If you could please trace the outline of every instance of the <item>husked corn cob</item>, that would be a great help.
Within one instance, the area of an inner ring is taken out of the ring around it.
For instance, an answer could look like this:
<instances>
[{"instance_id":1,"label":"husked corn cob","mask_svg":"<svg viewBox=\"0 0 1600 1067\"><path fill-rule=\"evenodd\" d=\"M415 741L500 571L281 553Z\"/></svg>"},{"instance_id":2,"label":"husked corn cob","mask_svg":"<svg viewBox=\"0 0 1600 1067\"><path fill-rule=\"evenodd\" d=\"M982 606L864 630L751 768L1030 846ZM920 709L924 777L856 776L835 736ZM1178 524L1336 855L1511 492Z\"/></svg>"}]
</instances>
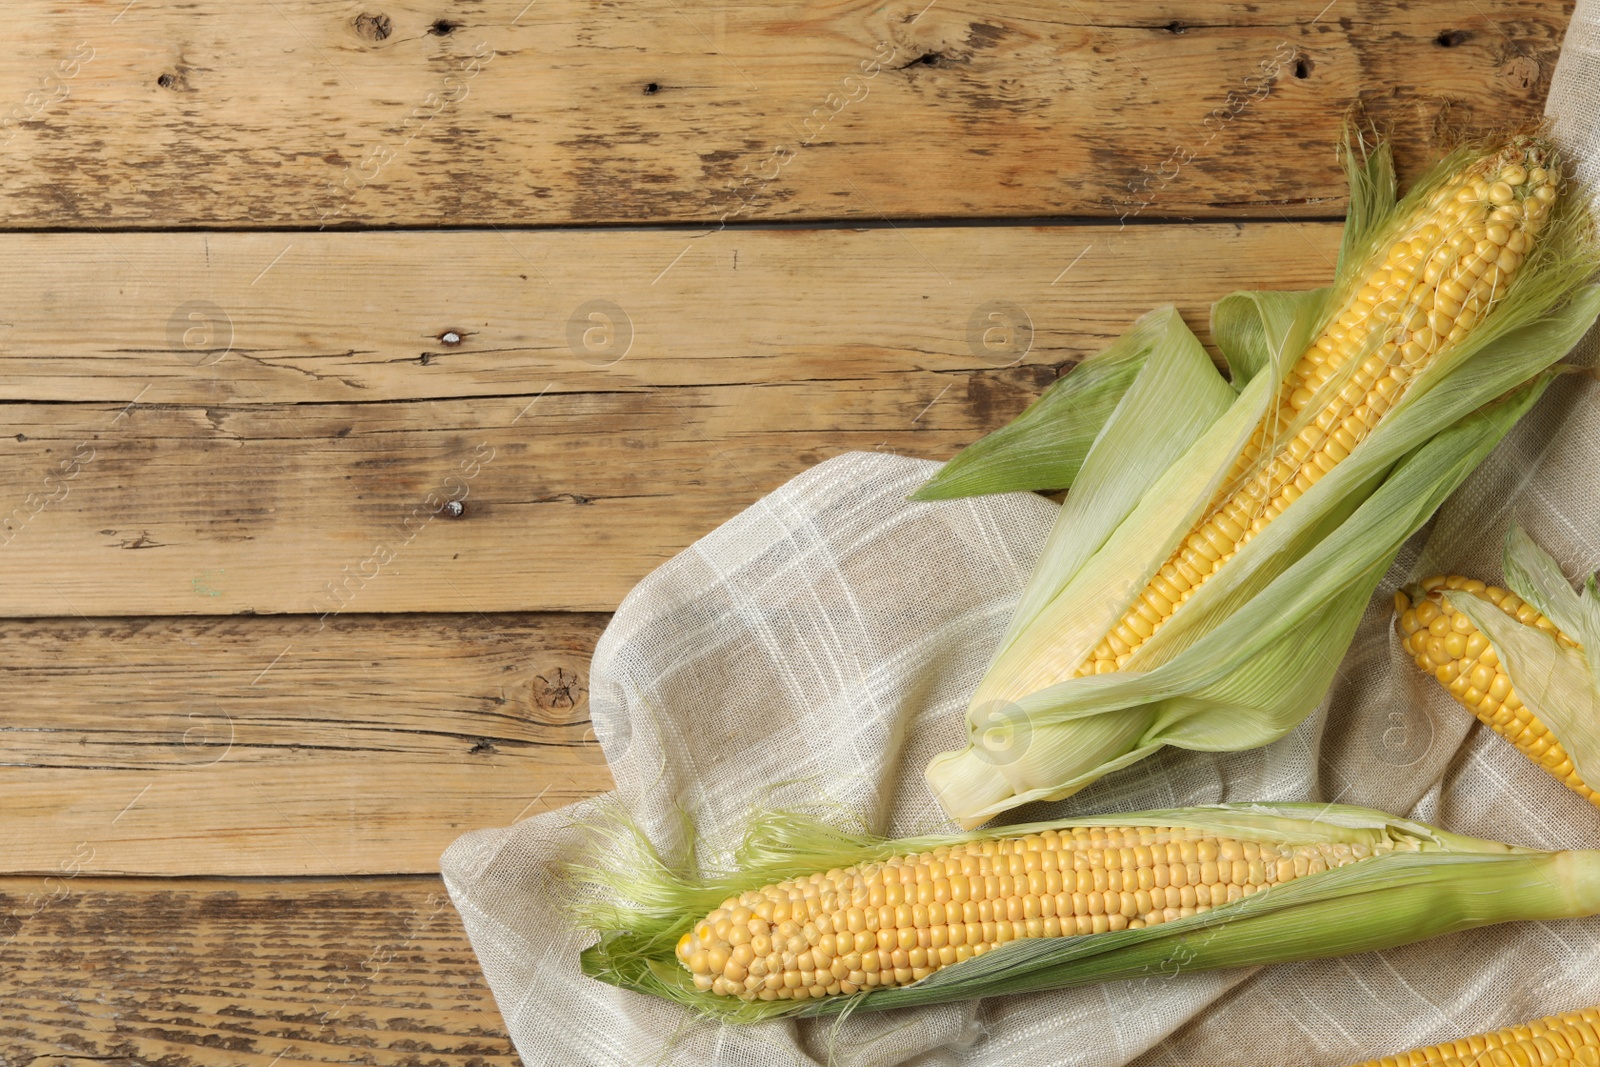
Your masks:
<instances>
[{"instance_id":1,"label":"husked corn cob","mask_svg":"<svg viewBox=\"0 0 1600 1067\"><path fill-rule=\"evenodd\" d=\"M1394 1056L1369 1061L1357 1067L1410 1067L1421 1064L1458 1065L1462 1067L1496 1067L1531 1064L1567 1064L1600 1067L1600 1008L1588 1008L1544 1018L1490 1033L1476 1035Z\"/></svg>"},{"instance_id":2,"label":"husked corn cob","mask_svg":"<svg viewBox=\"0 0 1600 1067\"><path fill-rule=\"evenodd\" d=\"M1558 176L1545 168L1545 150L1533 139L1519 138L1445 185L1420 209L1406 232L1389 247L1385 260L1350 297L1333 322L1288 371L1268 412L1241 452L1208 511L1100 644L1072 673L1077 676L1117 671L1196 589L1360 443L1446 343L1462 338L1504 294L1528 253L1557 196ZM1321 388L1351 363L1356 368L1337 394L1327 395Z\"/></svg>"},{"instance_id":3,"label":"husked corn cob","mask_svg":"<svg viewBox=\"0 0 1600 1067\"><path fill-rule=\"evenodd\" d=\"M1577 774L1571 759L1552 733L1517 697L1494 649L1473 623L1450 603L1452 596L1474 596L1493 604L1518 621L1552 635L1565 648L1577 648L1577 643L1559 630L1555 624L1515 594L1471 578L1439 575L1396 593L1396 629L1405 647L1420 668L1435 677L1456 700L1473 711L1482 722L1511 742L1530 759L1592 803L1600 805L1600 795L1588 787Z\"/></svg>"},{"instance_id":4,"label":"husked corn cob","mask_svg":"<svg viewBox=\"0 0 1600 1067\"><path fill-rule=\"evenodd\" d=\"M804 999L912 983L942 967L981 955L1013 939L1081 935L1142 927L1196 914L1294 879L1407 848L1407 843L1377 845L1334 843L1287 845L1208 835L1199 830L1159 827L1096 828L1056 830L954 845L779 882L729 898L681 937L676 952L699 990L751 1000Z\"/></svg>"}]
</instances>

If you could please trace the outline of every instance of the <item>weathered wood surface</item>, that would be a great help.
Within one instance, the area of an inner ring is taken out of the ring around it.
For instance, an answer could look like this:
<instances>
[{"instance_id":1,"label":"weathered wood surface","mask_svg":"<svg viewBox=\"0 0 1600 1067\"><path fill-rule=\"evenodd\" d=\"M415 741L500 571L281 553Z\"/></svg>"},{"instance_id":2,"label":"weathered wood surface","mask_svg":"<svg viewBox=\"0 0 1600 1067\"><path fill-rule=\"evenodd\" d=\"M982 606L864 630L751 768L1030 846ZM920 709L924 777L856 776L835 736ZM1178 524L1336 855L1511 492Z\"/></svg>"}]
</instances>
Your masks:
<instances>
[{"instance_id":1,"label":"weathered wood surface","mask_svg":"<svg viewBox=\"0 0 1600 1067\"><path fill-rule=\"evenodd\" d=\"M1408 172L1451 135L1536 118L1572 4L1519 0L1381 2L1344 0L1242 5L1213 0L1096 5L968 0L818 0L780 5L501 0L446 6L405 1L283 0L245 10L224 2L21 2L8 6L8 61L0 69L0 137L9 164L0 180L0 224L10 227L502 226L605 222L1057 216L1337 215L1345 193L1330 149L1347 106L1357 101L1395 133Z\"/></svg>"},{"instance_id":2,"label":"weathered wood surface","mask_svg":"<svg viewBox=\"0 0 1600 1067\"><path fill-rule=\"evenodd\" d=\"M269 875L435 872L444 847L467 829L508 824L611 787L610 776L589 724L587 695L588 659L605 617L466 614L410 616L266 617L18 620L7 623L0 739L0 805L6 831L0 873L52 873L76 855L85 873Z\"/></svg>"},{"instance_id":3,"label":"weathered wood surface","mask_svg":"<svg viewBox=\"0 0 1600 1067\"><path fill-rule=\"evenodd\" d=\"M91 1062L172 1067L292 1067L299 1064L367 1064L376 1067L509 1067L519 1063L455 912L438 877L266 881L96 879L64 871L49 879L0 878L0 1062L9 1067L70 1067Z\"/></svg>"},{"instance_id":4,"label":"weathered wood surface","mask_svg":"<svg viewBox=\"0 0 1600 1067\"><path fill-rule=\"evenodd\" d=\"M0 615L224 614L241 612L609 610L651 568L798 472L844 450L876 449L941 459L1015 415L1069 362L1097 349L1148 308L1171 300L1203 331L1210 300L1234 288L1313 286L1330 277L1339 227L1319 222L1181 226L978 228L720 234L718 252L675 233L513 234L419 234L294 236L306 258L262 271L290 238L279 235L12 235L0 241L4 285L13 295L1 358L0 441ZM573 313L593 299L612 302L596 321ZM200 321L173 312L203 295ZM545 265L548 285L528 279L530 261ZM464 503L459 518L438 508L451 497Z\"/></svg>"},{"instance_id":5,"label":"weathered wood surface","mask_svg":"<svg viewBox=\"0 0 1600 1067\"><path fill-rule=\"evenodd\" d=\"M458 921L431 872L454 836L563 805L611 782L588 723L588 658L609 611L646 571L798 471L849 448L942 458L1013 416L1066 366L1168 300L1205 336L1206 304L1228 289L1319 285L1333 262L1345 190L1330 147L1352 102L1394 133L1405 176L1455 136L1532 120L1542 102L1571 3L1530 0L1079 5L908 0L752 5L496 0L438 7L407 0L281 0L245 8L215 0L24 0L8 8L7 62L0 63L0 486L0 608L8 638L0 728L0 1067L156 1063L172 1067L345 1063L487 1067L518 1062ZM913 219L1109 219L1103 226L924 227ZM722 223L836 220L872 230L754 231ZM605 223L674 229L552 231Z\"/></svg>"}]
</instances>

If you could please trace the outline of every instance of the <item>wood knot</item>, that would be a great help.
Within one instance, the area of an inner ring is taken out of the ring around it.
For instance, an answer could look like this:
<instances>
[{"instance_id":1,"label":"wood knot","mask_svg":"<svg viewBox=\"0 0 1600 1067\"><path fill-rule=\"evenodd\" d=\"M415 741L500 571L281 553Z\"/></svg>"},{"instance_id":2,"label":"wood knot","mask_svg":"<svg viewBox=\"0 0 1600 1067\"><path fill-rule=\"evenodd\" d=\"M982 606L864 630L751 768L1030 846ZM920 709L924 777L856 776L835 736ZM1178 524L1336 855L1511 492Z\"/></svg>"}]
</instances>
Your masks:
<instances>
[{"instance_id":1,"label":"wood knot","mask_svg":"<svg viewBox=\"0 0 1600 1067\"><path fill-rule=\"evenodd\" d=\"M532 697L535 707L547 713L563 713L562 718L570 718L565 713L571 712L586 700L587 691L579 675L567 668L559 666L534 677Z\"/></svg>"},{"instance_id":2,"label":"wood knot","mask_svg":"<svg viewBox=\"0 0 1600 1067\"><path fill-rule=\"evenodd\" d=\"M356 16L353 22L356 33L364 39L375 42L383 41L389 37L393 31L392 19L385 14L373 14L363 13Z\"/></svg>"},{"instance_id":3,"label":"wood knot","mask_svg":"<svg viewBox=\"0 0 1600 1067\"><path fill-rule=\"evenodd\" d=\"M1540 81L1541 69L1539 63L1531 57L1520 55L1512 58L1496 72L1496 78L1510 88L1525 92L1534 88Z\"/></svg>"}]
</instances>

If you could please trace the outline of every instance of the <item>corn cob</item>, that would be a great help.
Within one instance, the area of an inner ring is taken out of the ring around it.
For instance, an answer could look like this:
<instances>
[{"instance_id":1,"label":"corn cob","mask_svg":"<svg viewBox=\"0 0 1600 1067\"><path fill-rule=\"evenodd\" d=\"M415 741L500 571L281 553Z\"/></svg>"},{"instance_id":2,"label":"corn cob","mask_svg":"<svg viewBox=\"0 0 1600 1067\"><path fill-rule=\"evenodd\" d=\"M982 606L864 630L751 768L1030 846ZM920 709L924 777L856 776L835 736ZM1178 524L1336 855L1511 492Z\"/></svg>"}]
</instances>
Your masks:
<instances>
[{"instance_id":1,"label":"corn cob","mask_svg":"<svg viewBox=\"0 0 1600 1067\"><path fill-rule=\"evenodd\" d=\"M1235 461L1211 507L1089 657L1074 668L1073 677L1122 669L1135 653L1213 573L1364 440L1444 345L1462 338L1506 292L1556 199L1559 177L1545 168L1545 152L1536 140L1521 137L1448 183L1423 205L1381 263L1354 291L1336 317L1286 374L1271 407ZM1355 370L1337 394L1326 395L1322 387L1351 363Z\"/></svg>"},{"instance_id":2,"label":"corn cob","mask_svg":"<svg viewBox=\"0 0 1600 1067\"><path fill-rule=\"evenodd\" d=\"M1367 809L1327 804L1240 804L1059 820L993 831L892 840L838 830L794 812L754 817L732 863L699 873L686 859L665 860L618 808L594 826L600 857L565 861L565 906L576 925L600 935L579 957L584 975L653 995L730 1022L886 1010L1114 980L1323 957L1388 948L1492 923L1600 914L1600 851L1543 852L1472 838Z\"/></svg>"},{"instance_id":3,"label":"corn cob","mask_svg":"<svg viewBox=\"0 0 1600 1067\"><path fill-rule=\"evenodd\" d=\"M1421 669L1435 677L1452 695L1499 735L1510 741L1531 760L1586 799L1600 807L1600 796L1583 782L1564 748L1546 725L1522 704L1489 641L1450 601L1451 596L1471 595L1495 605L1513 619L1551 634L1565 649L1579 646L1553 623L1514 593L1457 575L1438 575L1396 593L1396 629L1405 648Z\"/></svg>"},{"instance_id":4,"label":"corn cob","mask_svg":"<svg viewBox=\"0 0 1600 1067\"><path fill-rule=\"evenodd\" d=\"M1588 1008L1558 1015L1401 1054L1369 1061L1357 1067L1410 1067L1422 1064L1457 1065L1461 1067L1495 1067L1530 1064L1565 1064L1600 1067L1600 1008Z\"/></svg>"},{"instance_id":5,"label":"corn cob","mask_svg":"<svg viewBox=\"0 0 1600 1067\"><path fill-rule=\"evenodd\" d=\"M676 950L699 990L751 999L803 999L914 983L942 967L973 958L1014 939L1082 935L1143 927L1200 913L1300 877L1367 859L1402 846L1329 843L1278 845L1163 827L1080 828L960 844L783 881L729 898L681 937Z\"/></svg>"},{"instance_id":6,"label":"corn cob","mask_svg":"<svg viewBox=\"0 0 1600 1067\"><path fill-rule=\"evenodd\" d=\"M1164 747L1238 750L1270 743L1310 712L1322 695L1378 579L1403 544L1549 384L1551 366L1600 314L1600 286L1585 282L1600 254L1582 198L1564 195L1557 156L1539 137L1518 136L1486 153L1456 152L1398 202L1386 151L1346 157L1352 202L1333 287L1306 293L1240 292L1221 298L1212 308L1213 337L1234 375L1231 389L1172 307L1145 316L1101 356L1144 362L1091 444L992 660L966 705L964 743L929 760L924 777L944 810L968 829L1022 804L1062 799ZM1057 389L1012 424L965 452L925 487L931 499L1018 486L1007 465L1021 466L1025 485L1047 489L1038 452L1081 436L1068 395ZM1525 683L1523 694L1585 764L1558 713Z\"/></svg>"}]
</instances>

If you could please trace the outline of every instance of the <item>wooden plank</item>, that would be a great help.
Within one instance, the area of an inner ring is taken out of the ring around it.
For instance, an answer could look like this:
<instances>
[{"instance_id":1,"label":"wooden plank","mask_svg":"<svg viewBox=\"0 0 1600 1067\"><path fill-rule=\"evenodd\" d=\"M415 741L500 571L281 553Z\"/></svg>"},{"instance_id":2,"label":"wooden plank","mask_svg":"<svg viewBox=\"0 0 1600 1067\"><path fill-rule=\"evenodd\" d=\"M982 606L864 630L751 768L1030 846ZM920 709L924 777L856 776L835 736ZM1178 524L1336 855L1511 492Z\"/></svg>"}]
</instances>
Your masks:
<instances>
[{"instance_id":1,"label":"wooden plank","mask_svg":"<svg viewBox=\"0 0 1600 1067\"><path fill-rule=\"evenodd\" d=\"M316 618L341 611L609 609L649 570L794 474L836 453L877 447L948 454L980 432L973 415L1002 390L1009 413L1044 383L1012 373L992 392L956 390L951 415L912 421L948 383L801 383L384 404L201 408L141 407L119 423L117 407L7 404L0 413L23 440L1 439L0 476L16 487L11 536L0 555L0 612L12 616L302 612ZM459 520L441 508L452 498L465 504ZM66 474L51 481L57 456L69 462Z\"/></svg>"},{"instance_id":2,"label":"wooden plank","mask_svg":"<svg viewBox=\"0 0 1600 1067\"><path fill-rule=\"evenodd\" d=\"M1158 0L1088 10L1044 0L1005 4L985 0L681 4L668 0L614 7L583 0L493 0L449 10L411 0L355 5L338 0L283 0L245 15L221 0L78 4L28 0L12 5L8 61L0 77L0 132L9 164L0 180L0 224L10 227L428 225L1072 215L1325 215L1339 212L1344 191L1330 150L1347 106L1357 100L1398 135L1404 169L1411 172L1449 130L1508 127L1538 116L1571 2L1488 0L1463 7L1448 0L1328 5L1325 0L1256 5Z\"/></svg>"},{"instance_id":3,"label":"wooden plank","mask_svg":"<svg viewBox=\"0 0 1600 1067\"><path fill-rule=\"evenodd\" d=\"M1098 348L1147 308L1172 300L1200 327L1210 300L1233 288L1316 285L1330 277L1339 227L1326 224L980 229L742 234L726 256L690 255L676 234L598 234L549 299L556 314L527 311L486 280L489 297L430 295L402 312L434 263L467 262L437 293L472 293L472 263L501 280L516 264L497 235L328 235L318 270L261 297L251 267L215 278L216 304L234 304L235 343L260 359L225 354L202 368L183 361L161 340L180 289L145 288L104 255L78 286L58 267L31 290L17 273L4 387L14 395L63 401L72 389L118 396L119 403L14 403L0 406L9 435L1 438L0 616L218 614L242 612L610 610L648 570L798 472L847 449L877 449L941 459L1015 415L1073 358ZM633 322L633 350L618 362L580 359L567 344L569 308L607 298ZM120 235L120 247L153 263L182 236ZM464 332L460 351L424 363L416 353L445 327ZM518 238L552 263L578 251L562 234ZM81 298L82 343L63 339L57 312ZM85 236L11 237L82 254ZM458 521L439 509L449 497L465 503Z\"/></svg>"},{"instance_id":4,"label":"wooden plank","mask_svg":"<svg viewBox=\"0 0 1600 1067\"><path fill-rule=\"evenodd\" d=\"M120 1065L161 1063L167 1067L294 1067L299 1064L438 1065L442 1067L515 1067L519 1062L458 918L438 878L356 879L318 881L110 880L62 873L47 879L0 878L0 1058L13 1067L107 1062Z\"/></svg>"},{"instance_id":5,"label":"wooden plank","mask_svg":"<svg viewBox=\"0 0 1600 1067\"><path fill-rule=\"evenodd\" d=\"M461 615L316 617L80 619L25 620L8 623L0 735L6 752L0 771L0 810L6 814L0 873L50 873L75 856L87 873L271 875L434 872L443 849L466 829L506 824L611 787L610 777L588 721L588 659L605 617Z\"/></svg>"},{"instance_id":6,"label":"wooden plank","mask_svg":"<svg viewBox=\"0 0 1600 1067\"><path fill-rule=\"evenodd\" d=\"M1209 302L1230 289L1319 285L1332 276L1338 227L1316 223L1181 226L996 227L735 231L712 234L598 231L481 233L0 235L0 291L7 306L0 332L0 399L206 405L379 401L572 392L640 391L659 386L764 384L800 380L892 381L943 387L952 375L1012 363L1049 367L1094 352L1138 314L1164 301L1174 301L1204 336ZM1008 304L1032 327L1006 341L985 314Z\"/></svg>"}]
</instances>

